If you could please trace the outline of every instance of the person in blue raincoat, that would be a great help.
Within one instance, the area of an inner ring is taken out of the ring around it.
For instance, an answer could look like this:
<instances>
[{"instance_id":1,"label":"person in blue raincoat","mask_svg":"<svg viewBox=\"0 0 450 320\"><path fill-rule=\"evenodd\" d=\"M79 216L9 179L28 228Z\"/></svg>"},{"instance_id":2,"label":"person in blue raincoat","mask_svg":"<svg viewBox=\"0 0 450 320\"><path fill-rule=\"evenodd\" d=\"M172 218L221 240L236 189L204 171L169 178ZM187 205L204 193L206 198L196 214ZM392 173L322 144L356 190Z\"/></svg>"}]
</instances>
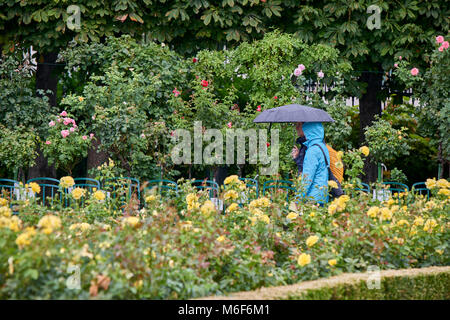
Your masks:
<instances>
[{"instance_id":1,"label":"person in blue raincoat","mask_svg":"<svg viewBox=\"0 0 450 320\"><path fill-rule=\"evenodd\" d=\"M292 156L298 167L299 173L302 177L303 192L296 197L302 199L307 198L321 204L328 202L328 169L325 161L324 152L327 159L327 163L330 163L328 150L324 142L324 129L322 123L318 122L312 122L300 123L296 123L296 130L299 137L297 141L301 146L301 148L294 147L292 151ZM321 150L318 145L323 148Z\"/></svg>"}]
</instances>

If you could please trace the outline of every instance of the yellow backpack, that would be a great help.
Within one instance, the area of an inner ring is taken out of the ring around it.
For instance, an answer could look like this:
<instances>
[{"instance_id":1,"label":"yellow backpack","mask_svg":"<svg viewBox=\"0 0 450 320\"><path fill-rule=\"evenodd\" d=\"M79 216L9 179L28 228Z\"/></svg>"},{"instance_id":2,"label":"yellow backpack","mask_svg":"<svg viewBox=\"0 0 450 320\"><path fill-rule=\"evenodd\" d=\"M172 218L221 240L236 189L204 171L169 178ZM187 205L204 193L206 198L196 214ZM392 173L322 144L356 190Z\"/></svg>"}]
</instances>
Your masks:
<instances>
[{"instance_id":1,"label":"yellow backpack","mask_svg":"<svg viewBox=\"0 0 450 320\"><path fill-rule=\"evenodd\" d=\"M339 182L340 183L342 183L344 171L344 169L342 165L340 168L336 167L336 163L338 162L337 151L327 144L326 145L327 149L328 149L330 160L330 167L331 171L335 177Z\"/></svg>"}]
</instances>

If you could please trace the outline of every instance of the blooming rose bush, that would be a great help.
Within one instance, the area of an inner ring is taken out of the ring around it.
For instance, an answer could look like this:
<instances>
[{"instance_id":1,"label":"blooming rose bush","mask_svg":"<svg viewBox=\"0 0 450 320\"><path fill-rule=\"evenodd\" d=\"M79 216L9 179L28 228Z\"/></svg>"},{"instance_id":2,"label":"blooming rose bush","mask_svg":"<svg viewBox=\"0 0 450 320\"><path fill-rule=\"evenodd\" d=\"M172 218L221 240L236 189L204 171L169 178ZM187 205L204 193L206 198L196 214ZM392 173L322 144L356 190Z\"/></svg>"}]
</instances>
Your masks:
<instances>
[{"instance_id":1,"label":"blooming rose bush","mask_svg":"<svg viewBox=\"0 0 450 320\"><path fill-rule=\"evenodd\" d=\"M415 201L407 201L408 194L401 195L401 203L396 198L381 202L363 193L352 196L344 195L323 207L307 204L300 206L286 205L284 198L261 197L238 204L247 187L234 176L230 176L219 196L227 204L224 212L220 212L209 198L208 190L196 191L189 180L180 182L179 196L167 198L153 192L145 195L145 207L111 209L107 204L115 199L106 197L100 189L82 193L86 200L84 206L72 205L62 209L42 207L33 202L0 200L0 297L25 299L46 298L141 298L166 299L189 298L291 283L350 272L366 271L368 266L375 265L383 269L420 267L449 264L449 218L447 213L450 183L446 180L431 179L426 183L432 191L431 199L415 196ZM80 289L68 289L67 283L77 273L80 277ZM63 183L71 183L67 176ZM73 189L71 197L78 197Z\"/></svg>"},{"instance_id":2,"label":"blooming rose bush","mask_svg":"<svg viewBox=\"0 0 450 320\"><path fill-rule=\"evenodd\" d=\"M47 157L50 164L54 164L56 168L61 168L70 175L76 164L86 157L91 141L95 136L86 132L82 128L78 126L76 122L66 111L62 111L58 116L53 116L48 124L48 133L41 147L44 154Z\"/></svg>"}]
</instances>

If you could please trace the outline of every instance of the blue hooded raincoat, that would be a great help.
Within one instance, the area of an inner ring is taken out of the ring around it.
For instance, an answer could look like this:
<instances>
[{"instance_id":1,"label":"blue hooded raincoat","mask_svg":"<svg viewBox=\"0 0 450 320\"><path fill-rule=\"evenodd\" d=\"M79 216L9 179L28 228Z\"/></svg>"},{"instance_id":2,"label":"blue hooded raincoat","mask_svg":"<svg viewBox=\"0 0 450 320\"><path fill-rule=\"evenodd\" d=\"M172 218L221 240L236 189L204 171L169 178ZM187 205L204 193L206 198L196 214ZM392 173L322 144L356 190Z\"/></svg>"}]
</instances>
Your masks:
<instances>
[{"instance_id":1,"label":"blue hooded raincoat","mask_svg":"<svg viewBox=\"0 0 450 320\"><path fill-rule=\"evenodd\" d=\"M317 144L321 146L327 158L327 162L330 163L328 150L324 142L324 129L322 123L318 122L305 122L302 127L306 140L303 144L307 147L303 163L302 180L306 193L307 199L310 199L319 203L324 203L328 202L328 171L322 151L318 146L313 146ZM305 197L305 193L299 195L301 199Z\"/></svg>"}]
</instances>

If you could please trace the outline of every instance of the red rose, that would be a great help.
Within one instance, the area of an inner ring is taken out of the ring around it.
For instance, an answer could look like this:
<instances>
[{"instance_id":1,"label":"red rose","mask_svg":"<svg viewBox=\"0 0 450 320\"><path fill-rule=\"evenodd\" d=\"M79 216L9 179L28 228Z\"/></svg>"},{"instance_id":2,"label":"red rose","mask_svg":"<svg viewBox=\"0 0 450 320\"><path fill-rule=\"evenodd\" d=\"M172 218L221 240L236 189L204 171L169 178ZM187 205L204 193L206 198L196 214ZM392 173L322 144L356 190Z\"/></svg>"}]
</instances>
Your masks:
<instances>
[{"instance_id":1,"label":"red rose","mask_svg":"<svg viewBox=\"0 0 450 320\"><path fill-rule=\"evenodd\" d=\"M209 83L207 82L209 81L203 80L202 79L201 84L203 87L207 87Z\"/></svg>"},{"instance_id":2,"label":"red rose","mask_svg":"<svg viewBox=\"0 0 450 320\"><path fill-rule=\"evenodd\" d=\"M261 105L258 105L257 107L257 111L260 112L261 112Z\"/></svg>"},{"instance_id":3,"label":"red rose","mask_svg":"<svg viewBox=\"0 0 450 320\"><path fill-rule=\"evenodd\" d=\"M194 57L192 60L194 64L195 63L198 62L198 59Z\"/></svg>"},{"instance_id":4,"label":"red rose","mask_svg":"<svg viewBox=\"0 0 450 320\"><path fill-rule=\"evenodd\" d=\"M266 144L268 148L270 145L271 144L267 142Z\"/></svg>"},{"instance_id":5,"label":"red rose","mask_svg":"<svg viewBox=\"0 0 450 320\"><path fill-rule=\"evenodd\" d=\"M274 99L278 99L278 97L276 96L274 96Z\"/></svg>"}]
</instances>

